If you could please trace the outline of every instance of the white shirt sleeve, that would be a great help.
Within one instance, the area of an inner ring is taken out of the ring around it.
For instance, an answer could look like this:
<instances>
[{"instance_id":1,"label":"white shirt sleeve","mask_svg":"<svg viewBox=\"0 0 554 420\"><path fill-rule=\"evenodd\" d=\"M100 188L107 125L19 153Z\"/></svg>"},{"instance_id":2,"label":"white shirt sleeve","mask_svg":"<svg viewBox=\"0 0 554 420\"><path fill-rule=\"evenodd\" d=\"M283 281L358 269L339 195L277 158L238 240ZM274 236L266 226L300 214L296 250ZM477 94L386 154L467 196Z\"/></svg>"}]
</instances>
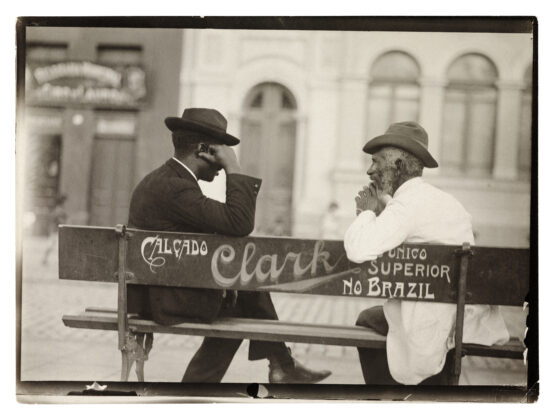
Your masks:
<instances>
[{"instance_id":1,"label":"white shirt sleeve","mask_svg":"<svg viewBox=\"0 0 554 420\"><path fill-rule=\"evenodd\" d=\"M410 233L413 217L413 211L411 215L405 205L393 199L388 202L385 208L377 218L373 211L368 210L360 213L345 233L344 242L345 251L349 260L356 263L361 263L365 261L376 259L380 255L387 251L396 247L404 242Z\"/></svg>"}]
</instances>

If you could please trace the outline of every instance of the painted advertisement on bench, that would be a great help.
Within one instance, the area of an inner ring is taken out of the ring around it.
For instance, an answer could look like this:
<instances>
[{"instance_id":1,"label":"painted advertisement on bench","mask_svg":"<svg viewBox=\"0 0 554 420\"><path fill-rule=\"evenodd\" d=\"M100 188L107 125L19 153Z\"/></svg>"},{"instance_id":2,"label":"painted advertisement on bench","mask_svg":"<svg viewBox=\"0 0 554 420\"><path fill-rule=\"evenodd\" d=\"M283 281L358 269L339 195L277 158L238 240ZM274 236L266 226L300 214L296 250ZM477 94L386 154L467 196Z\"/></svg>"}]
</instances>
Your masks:
<instances>
[{"instance_id":1,"label":"painted advertisement on bench","mask_svg":"<svg viewBox=\"0 0 554 420\"><path fill-rule=\"evenodd\" d=\"M328 241L279 237L230 237L226 236L145 231L128 229L125 244L125 267L127 282L150 285L287 292L368 298L398 298L431 302L455 302L460 272L461 246L418 244L404 244L371 261L358 265L347 260L342 241ZM481 304L522 305L530 288L529 249L516 248L472 247L468 265L466 303ZM59 279L117 282L120 261L121 233L109 228L74 226L60 226Z\"/></svg>"},{"instance_id":2,"label":"painted advertisement on bench","mask_svg":"<svg viewBox=\"0 0 554 420\"><path fill-rule=\"evenodd\" d=\"M404 244L371 261L361 264L356 264L348 261L341 241L305 240L286 238L232 238L219 236L166 234L158 233L151 235L137 232L129 243L133 271L137 277L158 278L159 284L198 287L326 294L330 295L408 299L434 301L441 300L454 289L453 277L457 275L459 260L455 255L455 247L434 247L426 245Z\"/></svg>"}]
</instances>

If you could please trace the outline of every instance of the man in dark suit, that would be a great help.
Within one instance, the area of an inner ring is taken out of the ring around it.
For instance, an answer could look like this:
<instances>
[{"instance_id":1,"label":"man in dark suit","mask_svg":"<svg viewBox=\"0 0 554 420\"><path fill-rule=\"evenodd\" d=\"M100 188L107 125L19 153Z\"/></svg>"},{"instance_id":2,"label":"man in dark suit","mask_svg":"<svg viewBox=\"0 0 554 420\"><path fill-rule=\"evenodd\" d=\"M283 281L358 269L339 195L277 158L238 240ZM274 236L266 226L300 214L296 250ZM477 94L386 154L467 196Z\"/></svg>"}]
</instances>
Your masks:
<instances>
[{"instance_id":1,"label":"man in dark suit","mask_svg":"<svg viewBox=\"0 0 554 420\"><path fill-rule=\"evenodd\" d=\"M140 229L197 233L213 233L236 236L247 236L253 229L257 194L262 180L242 174L234 151L229 147L238 144L239 140L226 132L227 121L218 111L204 108L184 109L182 117L169 117L165 119L166 126L171 130L175 152L174 157L145 177L134 190L130 206L129 225ZM147 288L139 286L129 286L129 311L149 314L158 324L167 325L193 320L210 323L217 317L229 316L264 319L278 319L274 306L268 293L186 288L152 286ZM285 383L315 383L330 375L330 371L314 371L303 366L293 358L284 343L259 341L251 341L249 352L249 360L269 359L269 381ZM191 361L182 380L186 382L220 382L242 340L206 337ZM222 168L226 173L226 202L222 203L204 196L198 184L198 180L212 181Z\"/></svg>"}]
</instances>

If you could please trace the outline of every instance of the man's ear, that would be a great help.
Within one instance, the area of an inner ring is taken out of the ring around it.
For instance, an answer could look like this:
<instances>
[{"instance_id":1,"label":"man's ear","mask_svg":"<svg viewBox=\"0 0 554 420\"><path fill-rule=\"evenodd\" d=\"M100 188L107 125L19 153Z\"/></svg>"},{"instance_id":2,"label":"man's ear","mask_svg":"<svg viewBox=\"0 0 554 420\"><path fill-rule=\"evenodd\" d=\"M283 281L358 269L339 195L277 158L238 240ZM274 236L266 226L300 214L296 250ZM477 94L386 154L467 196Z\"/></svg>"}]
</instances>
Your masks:
<instances>
[{"instance_id":1,"label":"man's ear","mask_svg":"<svg viewBox=\"0 0 554 420\"><path fill-rule=\"evenodd\" d=\"M198 158L199 157L199 153L203 152L205 153L209 153L209 147L207 144L203 143L198 143L196 146L195 154Z\"/></svg>"},{"instance_id":2,"label":"man's ear","mask_svg":"<svg viewBox=\"0 0 554 420\"><path fill-rule=\"evenodd\" d=\"M405 166L405 162L401 158L397 158L395 161L395 165L397 169L398 170L402 172Z\"/></svg>"}]
</instances>

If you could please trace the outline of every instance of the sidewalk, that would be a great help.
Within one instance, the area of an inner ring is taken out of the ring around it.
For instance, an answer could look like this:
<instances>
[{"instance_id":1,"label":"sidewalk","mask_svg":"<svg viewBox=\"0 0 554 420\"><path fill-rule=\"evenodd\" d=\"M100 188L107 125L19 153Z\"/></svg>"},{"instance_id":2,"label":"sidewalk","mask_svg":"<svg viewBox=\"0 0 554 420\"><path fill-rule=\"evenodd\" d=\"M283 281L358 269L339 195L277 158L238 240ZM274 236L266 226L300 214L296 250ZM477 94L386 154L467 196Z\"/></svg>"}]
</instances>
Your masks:
<instances>
[{"instance_id":1,"label":"sidewalk","mask_svg":"<svg viewBox=\"0 0 554 420\"><path fill-rule=\"evenodd\" d=\"M79 313L87 306L116 307L117 297L117 285L113 284L58 280L56 255L52 255L48 264L44 267L41 263L45 241L34 238L25 242L22 289L21 360L21 379L36 381L118 381L120 377L121 356L117 348L117 332L71 329L64 326L61 320L63 314ZM340 325L353 325L359 312L367 307L382 304L381 300L360 298L354 299L335 297L291 295L273 293L272 297L279 315L282 320ZM179 382L189 361L202 341L202 337L194 337L158 334L154 337L154 346L145 367L145 379L150 382ZM331 369L334 373L322 383L335 384L363 384L356 348L296 343L290 343L293 355L302 363L314 369ZM465 357L463 361L460 385L526 385L526 367L522 361L474 357ZM244 341L239 349L223 381L233 383L267 382L267 361L247 361L248 342ZM512 335L523 337L525 323L525 313L517 308L503 308L503 314ZM137 380L133 370L129 380Z\"/></svg>"}]
</instances>

